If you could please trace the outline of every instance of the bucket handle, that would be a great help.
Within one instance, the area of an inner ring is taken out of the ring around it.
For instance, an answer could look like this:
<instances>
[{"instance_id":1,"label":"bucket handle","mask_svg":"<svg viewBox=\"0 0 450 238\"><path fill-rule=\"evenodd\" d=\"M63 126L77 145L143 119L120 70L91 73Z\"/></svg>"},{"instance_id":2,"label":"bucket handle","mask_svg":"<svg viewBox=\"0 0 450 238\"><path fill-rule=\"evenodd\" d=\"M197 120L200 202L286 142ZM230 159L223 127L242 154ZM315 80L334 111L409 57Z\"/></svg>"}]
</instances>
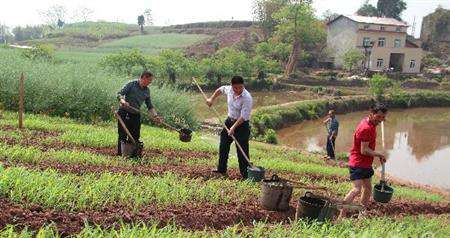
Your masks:
<instances>
[{"instance_id":1,"label":"bucket handle","mask_svg":"<svg viewBox=\"0 0 450 238\"><path fill-rule=\"evenodd\" d=\"M271 177L271 181L280 181L280 179L278 175L277 174L273 174Z\"/></svg>"}]
</instances>

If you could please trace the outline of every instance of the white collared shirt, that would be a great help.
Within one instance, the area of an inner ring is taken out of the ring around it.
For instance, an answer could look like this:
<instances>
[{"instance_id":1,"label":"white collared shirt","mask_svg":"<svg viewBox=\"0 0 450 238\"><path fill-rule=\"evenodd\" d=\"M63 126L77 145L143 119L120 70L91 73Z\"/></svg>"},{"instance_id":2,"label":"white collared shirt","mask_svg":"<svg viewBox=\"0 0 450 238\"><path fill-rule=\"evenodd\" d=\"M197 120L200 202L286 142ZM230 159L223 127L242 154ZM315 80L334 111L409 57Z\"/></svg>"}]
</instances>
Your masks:
<instances>
[{"instance_id":1,"label":"white collared shirt","mask_svg":"<svg viewBox=\"0 0 450 238\"><path fill-rule=\"evenodd\" d=\"M236 120L240 118L242 116L245 121L246 121L250 120L251 112L253 104L253 100L252 97L248 91L244 88L243 93L242 91L241 95L235 96L232 87L232 86L227 85L229 86L223 86L219 88L220 91L227 96L228 114L229 117Z\"/></svg>"}]
</instances>

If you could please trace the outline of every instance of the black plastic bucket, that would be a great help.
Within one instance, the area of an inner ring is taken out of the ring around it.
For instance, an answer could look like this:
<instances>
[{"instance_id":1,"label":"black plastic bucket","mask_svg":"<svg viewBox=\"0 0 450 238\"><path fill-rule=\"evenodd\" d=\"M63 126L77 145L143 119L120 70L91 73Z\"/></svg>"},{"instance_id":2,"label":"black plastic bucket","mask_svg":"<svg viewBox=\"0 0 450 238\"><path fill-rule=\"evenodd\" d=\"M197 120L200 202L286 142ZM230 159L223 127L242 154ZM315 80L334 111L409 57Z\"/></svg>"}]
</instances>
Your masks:
<instances>
[{"instance_id":1,"label":"black plastic bucket","mask_svg":"<svg viewBox=\"0 0 450 238\"><path fill-rule=\"evenodd\" d=\"M320 198L316 197L310 192L306 192L304 196L300 197L297 208L296 215L299 218L318 219L321 214L321 212L324 207L328 202L327 200ZM323 217L323 212L322 215Z\"/></svg>"},{"instance_id":2,"label":"black plastic bucket","mask_svg":"<svg viewBox=\"0 0 450 238\"><path fill-rule=\"evenodd\" d=\"M254 182L259 182L263 180L265 176L265 170L263 167L255 166L254 167L250 166L248 168L247 166L248 179Z\"/></svg>"},{"instance_id":3,"label":"black plastic bucket","mask_svg":"<svg viewBox=\"0 0 450 238\"><path fill-rule=\"evenodd\" d=\"M186 128L182 128L179 132L179 137L180 141L185 142L190 142L192 138L192 132L191 130Z\"/></svg>"},{"instance_id":4,"label":"black plastic bucket","mask_svg":"<svg viewBox=\"0 0 450 238\"><path fill-rule=\"evenodd\" d=\"M289 209L289 205L293 191L293 187L284 180L282 180L275 175L270 179L264 179L262 183L262 190L260 200L261 206L265 209L273 211L284 211Z\"/></svg>"},{"instance_id":5,"label":"black plastic bucket","mask_svg":"<svg viewBox=\"0 0 450 238\"><path fill-rule=\"evenodd\" d=\"M373 197L375 201L382 203L388 203L391 199L393 195L394 189L387 185L386 183L380 182L380 183L375 185L373 191ZM383 187L384 185L384 189Z\"/></svg>"}]
</instances>

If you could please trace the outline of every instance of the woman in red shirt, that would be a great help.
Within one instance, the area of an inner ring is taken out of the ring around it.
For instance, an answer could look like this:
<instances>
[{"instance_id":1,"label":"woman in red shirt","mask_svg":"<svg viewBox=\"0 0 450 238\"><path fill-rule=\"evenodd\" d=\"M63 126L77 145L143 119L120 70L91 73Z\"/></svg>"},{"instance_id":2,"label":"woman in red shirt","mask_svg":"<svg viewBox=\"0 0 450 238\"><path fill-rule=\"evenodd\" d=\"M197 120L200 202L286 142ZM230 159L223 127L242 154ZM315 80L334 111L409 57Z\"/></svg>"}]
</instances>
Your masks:
<instances>
[{"instance_id":1,"label":"woman in red shirt","mask_svg":"<svg viewBox=\"0 0 450 238\"><path fill-rule=\"evenodd\" d=\"M355 197L361 195L361 205L367 206L369 203L372 191L371 177L373 176L374 172L372 166L374 157L378 157L381 163L385 163L386 160L384 155L380 152L375 150L376 142L376 126L386 119L387 109L385 105L379 103L371 106L369 115L360 122L355 131L353 141L353 145L350 152L349 163L350 181L351 179L353 187L350 192L345 197L344 202L351 203ZM345 210L343 208L340 217L345 217Z\"/></svg>"}]
</instances>

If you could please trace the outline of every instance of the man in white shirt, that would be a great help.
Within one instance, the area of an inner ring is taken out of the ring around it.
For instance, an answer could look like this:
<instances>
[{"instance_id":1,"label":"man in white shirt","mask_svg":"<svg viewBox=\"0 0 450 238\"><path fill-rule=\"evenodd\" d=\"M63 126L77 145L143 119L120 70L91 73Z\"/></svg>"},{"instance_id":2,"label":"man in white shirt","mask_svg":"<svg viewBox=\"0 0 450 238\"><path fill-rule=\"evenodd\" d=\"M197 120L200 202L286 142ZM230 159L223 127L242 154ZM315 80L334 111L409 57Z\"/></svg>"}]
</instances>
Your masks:
<instances>
[{"instance_id":1,"label":"man in white shirt","mask_svg":"<svg viewBox=\"0 0 450 238\"><path fill-rule=\"evenodd\" d=\"M234 76L231 81L231 86L223 86L217 89L211 97L207 101L207 106L212 106L216 98L223 94L227 96L228 113L228 117L225 122L228 130L223 129L221 133L219 153L219 163L217 169L213 171L221 174L226 175L227 171L227 162L228 162L230 146L233 141L231 135L234 135L249 159L249 148L250 128L249 123L253 102L251 95L244 87L244 79L240 76ZM239 164L240 172L243 178L247 179L247 168L249 165L244 156L238 148L236 148Z\"/></svg>"}]
</instances>

